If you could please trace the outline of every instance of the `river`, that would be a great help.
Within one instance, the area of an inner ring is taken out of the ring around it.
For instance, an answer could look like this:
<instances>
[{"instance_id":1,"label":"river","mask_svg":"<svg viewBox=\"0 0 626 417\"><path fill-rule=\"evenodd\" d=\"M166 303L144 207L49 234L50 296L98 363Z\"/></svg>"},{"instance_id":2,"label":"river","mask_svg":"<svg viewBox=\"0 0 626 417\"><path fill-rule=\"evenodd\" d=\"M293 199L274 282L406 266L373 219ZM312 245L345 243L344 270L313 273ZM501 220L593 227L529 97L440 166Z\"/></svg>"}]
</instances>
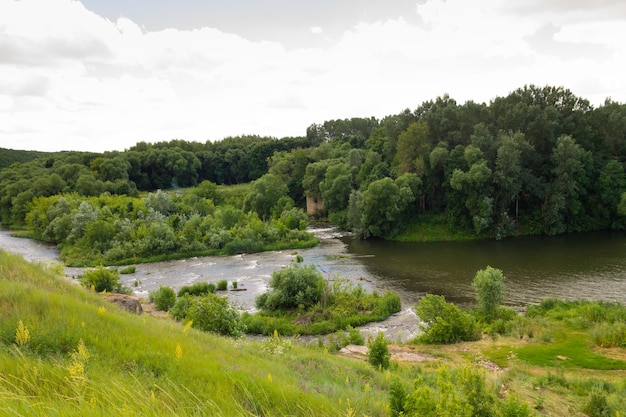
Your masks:
<instances>
[{"instance_id":1,"label":"river","mask_svg":"<svg viewBox=\"0 0 626 417\"><path fill-rule=\"evenodd\" d=\"M552 297L571 300L584 299L626 302L626 234L618 232L595 232L573 234L551 237L518 237L500 241L486 240L467 242L407 243L346 239L348 253L357 256L376 282L384 282L385 287L400 292L404 300L408 297L418 298L421 294L430 293L444 295L447 300L463 305L471 305L474 299L471 283L477 271L489 265L504 271L506 288L505 304L519 310L530 304L540 302L543 298Z\"/></svg>"},{"instance_id":2,"label":"river","mask_svg":"<svg viewBox=\"0 0 626 417\"><path fill-rule=\"evenodd\" d=\"M304 260L303 264L314 264L326 278L333 279L338 275L363 286L368 290L393 290L398 292L405 307L409 307L425 293L444 295L447 300L467 306L473 303L472 280L476 272L488 265L502 269L506 277L506 305L519 309L548 297L567 299L587 299L626 302L626 234L613 232L574 234L552 237L522 237L500 241L488 240L470 242L402 243L377 240L360 241L334 233L333 229L316 229L321 242L317 247L296 251ZM244 310L254 311L254 297L267 289L272 272L294 263L294 251L279 251L245 255L194 258L183 260L137 265L135 274L122 275L123 282L139 296L147 297L148 293L162 285L177 288L200 281L216 282L222 279L237 281L239 288L245 291L228 291L228 298ZM41 262L59 261L56 247L30 240L11 237L9 231L1 230L0 235L0 248L21 255L30 261ZM66 275L73 279L83 272L78 268L66 268Z\"/></svg>"}]
</instances>

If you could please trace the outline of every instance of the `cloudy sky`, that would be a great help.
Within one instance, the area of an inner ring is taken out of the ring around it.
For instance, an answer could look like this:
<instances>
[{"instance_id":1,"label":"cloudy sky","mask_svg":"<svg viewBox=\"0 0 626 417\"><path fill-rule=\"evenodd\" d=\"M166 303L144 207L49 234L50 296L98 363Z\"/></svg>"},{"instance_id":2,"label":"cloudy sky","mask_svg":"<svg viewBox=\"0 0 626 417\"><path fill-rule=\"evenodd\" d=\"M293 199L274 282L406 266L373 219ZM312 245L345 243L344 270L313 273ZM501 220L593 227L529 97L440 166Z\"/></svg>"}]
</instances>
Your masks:
<instances>
[{"instance_id":1,"label":"cloudy sky","mask_svg":"<svg viewBox=\"0 0 626 417\"><path fill-rule=\"evenodd\" d=\"M461 104L466 101L487 102L528 84L563 86L599 107L607 97L626 103L626 3L622 0L331 0L304 1L288 0L0 0L0 148L43 150L125 150L139 141L156 142L175 138L202 142L245 134L280 137L304 135L308 125L332 119L391 115L447 93Z\"/></svg>"}]
</instances>

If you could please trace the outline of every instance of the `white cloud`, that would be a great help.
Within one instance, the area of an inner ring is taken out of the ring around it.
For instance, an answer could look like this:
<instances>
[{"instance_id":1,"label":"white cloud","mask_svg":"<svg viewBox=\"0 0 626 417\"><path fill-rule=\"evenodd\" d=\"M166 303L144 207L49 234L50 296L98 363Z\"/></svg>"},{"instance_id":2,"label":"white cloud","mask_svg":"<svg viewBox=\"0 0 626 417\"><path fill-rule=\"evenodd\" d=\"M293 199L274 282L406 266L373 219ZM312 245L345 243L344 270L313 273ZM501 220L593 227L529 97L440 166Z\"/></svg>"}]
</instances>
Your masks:
<instances>
[{"instance_id":1,"label":"white cloud","mask_svg":"<svg viewBox=\"0 0 626 417\"><path fill-rule=\"evenodd\" d=\"M499 1L428 0L417 5L418 19L372 19L345 30L343 35L319 48L286 48L278 42L254 42L214 29L148 31L129 18L119 17L114 23L85 9L80 2L72 0L23 0L0 2L0 147L39 149L124 149L139 141L169 140L173 138L206 141L244 133L277 136L303 135L308 125L336 118L392 115L448 92L459 103L467 100L486 101L527 84L562 85L597 105L608 95L619 101L626 101L626 84L620 72L626 62L624 21L616 18L609 22L600 20L601 13L581 15L578 8L563 9L565 2L521 11L514 3ZM320 26L310 31L325 36Z\"/></svg>"}]
</instances>

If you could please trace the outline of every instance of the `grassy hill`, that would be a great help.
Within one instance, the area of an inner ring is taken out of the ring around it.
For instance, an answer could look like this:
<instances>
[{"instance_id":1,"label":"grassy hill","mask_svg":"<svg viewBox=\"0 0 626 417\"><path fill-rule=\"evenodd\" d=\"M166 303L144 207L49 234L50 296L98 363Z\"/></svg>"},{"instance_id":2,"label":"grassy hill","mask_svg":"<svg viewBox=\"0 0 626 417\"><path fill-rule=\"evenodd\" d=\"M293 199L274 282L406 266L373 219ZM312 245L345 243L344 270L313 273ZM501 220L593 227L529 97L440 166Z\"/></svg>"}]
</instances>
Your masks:
<instances>
[{"instance_id":1,"label":"grassy hill","mask_svg":"<svg viewBox=\"0 0 626 417\"><path fill-rule=\"evenodd\" d=\"M349 412L372 416L386 415L386 376L364 363L324 353L324 349L311 349L276 340L254 342L224 338L201 332L169 320L122 312L98 296L59 277L55 271L28 263L15 256L0 251L0 415L61 416L139 415L144 416L219 416L296 415L300 416L343 415Z\"/></svg>"},{"instance_id":2,"label":"grassy hill","mask_svg":"<svg viewBox=\"0 0 626 417\"><path fill-rule=\"evenodd\" d=\"M626 416L626 350L621 341L606 349L592 342L596 336L626 329L621 318L609 326L605 321L613 313L623 315L623 306L588 304L556 304L526 321L523 330L516 330L508 337L485 337L480 341L441 346L423 345L394 346L390 370L375 369L366 362L333 354L333 335L323 344L312 346L275 338L251 340L226 338L199 331L170 319L123 312L99 296L67 280L54 268L28 263L19 257L0 251L0 416L397 416L402 408L406 416L491 416L495 417L554 416Z\"/></svg>"}]
</instances>

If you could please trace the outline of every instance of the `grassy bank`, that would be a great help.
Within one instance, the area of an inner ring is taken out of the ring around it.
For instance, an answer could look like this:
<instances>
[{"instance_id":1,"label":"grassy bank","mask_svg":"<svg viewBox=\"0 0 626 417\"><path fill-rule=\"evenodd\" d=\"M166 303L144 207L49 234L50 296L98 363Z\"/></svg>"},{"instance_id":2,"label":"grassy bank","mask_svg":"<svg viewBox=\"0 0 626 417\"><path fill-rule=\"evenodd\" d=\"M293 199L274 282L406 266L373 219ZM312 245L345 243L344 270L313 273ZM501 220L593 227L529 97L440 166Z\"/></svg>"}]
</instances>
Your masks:
<instances>
[{"instance_id":1,"label":"grassy bank","mask_svg":"<svg viewBox=\"0 0 626 417\"><path fill-rule=\"evenodd\" d=\"M386 416L386 376L367 365L324 353L323 349L310 349L285 343L283 350L268 349L268 342L251 342L220 337L198 331L168 319L132 315L119 311L98 296L59 277L56 273L25 262L17 257L0 252L0 315L0 415L95 416L101 415L196 416L309 415L345 415L350 408L359 415Z\"/></svg>"},{"instance_id":2,"label":"grassy bank","mask_svg":"<svg viewBox=\"0 0 626 417\"><path fill-rule=\"evenodd\" d=\"M483 336L480 341L443 345L412 344L393 348L404 355L393 356L389 370L379 370L364 362L334 354L329 342L300 343L275 337L252 340L224 338L205 333L170 319L124 313L98 296L62 278L57 272L0 251L0 415L25 416L165 416L390 416L399 410L399 398L406 416L438 415L497 416L626 416L626 350L623 343L623 306L597 303L573 304L550 302L528 311L507 336Z\"/></svg>"},{"instance_id":3,"label":"grassy bank","mask_svg":"<svg viewBox=\"0 0 626 417\"><path fill-rule=\"evenodd\" d=\"M459 242L480 239L485 237L469 233L464 233L457 230L453 230L449 225L444 215L422 215L406 226L403 231L387 238L390 240L402 242L425 242L448 241L455 241Z\"/></svg>"}]
</instances>

